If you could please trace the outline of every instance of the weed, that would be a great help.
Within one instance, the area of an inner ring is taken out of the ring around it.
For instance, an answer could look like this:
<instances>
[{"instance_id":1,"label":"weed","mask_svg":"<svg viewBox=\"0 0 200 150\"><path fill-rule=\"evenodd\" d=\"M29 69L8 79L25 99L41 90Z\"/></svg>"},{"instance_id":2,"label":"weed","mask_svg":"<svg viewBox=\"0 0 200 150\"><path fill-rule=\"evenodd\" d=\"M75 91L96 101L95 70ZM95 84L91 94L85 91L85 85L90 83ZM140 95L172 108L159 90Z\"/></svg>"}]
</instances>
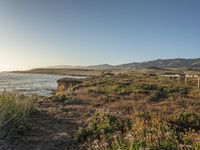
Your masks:
<instances>
[{"instance_id":1,"label":"weed","mask_svg":"<svg viewBox=\"0 0 200 150\"><path fill-rule=\"evenodd\" d=\"M24 96L13 92L4 92L0 93L0 138L1 140L4 139L10 135L15 134L15 133L22 134L28 129L29 129L28 118L33 107L33 105L30 99L30 98Z\"/></svg>"}]
</instances>

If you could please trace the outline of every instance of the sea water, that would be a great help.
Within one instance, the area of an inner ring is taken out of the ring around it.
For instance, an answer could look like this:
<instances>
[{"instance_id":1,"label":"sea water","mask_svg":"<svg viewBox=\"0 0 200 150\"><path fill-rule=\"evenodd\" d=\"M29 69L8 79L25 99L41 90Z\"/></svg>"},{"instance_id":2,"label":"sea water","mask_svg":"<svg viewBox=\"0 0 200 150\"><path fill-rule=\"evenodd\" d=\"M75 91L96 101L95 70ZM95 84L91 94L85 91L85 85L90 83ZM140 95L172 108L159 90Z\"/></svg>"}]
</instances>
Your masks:
<instances>
[{"instance_id":1,"label":"sea water","mask_svg":"<svg viewBox=\"0 0 200 150\"><path fill-rule=\"evenodd\" d=\"M72 78L78 78L80 77L66 76L56 75L38 74L31 74L13 73L0 73L0 91L6 90L11 91L17 91L25 94L29 94L30 95L35 94L43 96L50 96L52 93L52 91L56 90L57 86L57 80L63 78L67 77Z\"/></svg>"}]
</instances>

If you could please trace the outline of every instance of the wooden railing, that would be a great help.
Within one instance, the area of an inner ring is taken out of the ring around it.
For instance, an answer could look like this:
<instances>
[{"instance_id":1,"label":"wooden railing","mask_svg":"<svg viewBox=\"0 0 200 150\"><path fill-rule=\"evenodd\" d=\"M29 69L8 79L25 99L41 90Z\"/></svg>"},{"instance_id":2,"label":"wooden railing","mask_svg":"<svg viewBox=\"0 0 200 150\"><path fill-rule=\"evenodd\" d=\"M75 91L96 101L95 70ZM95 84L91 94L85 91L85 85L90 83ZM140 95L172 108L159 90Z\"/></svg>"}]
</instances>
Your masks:
<instances>
[{"instance_id":1,"label":"wooden railing","mask_svg":"<svg viewBox=\"0 0 200 150\"><path fill-rule=\"evenodd\" d=\"M188 78L197 78L197 86L199 90L200 88L200 75L194 74L163 74L158 76L162 77L177 78L178 79L178 83L180 83L181 78L184 78L185 83L189 82L188 81Z\"/></svg>"}]
</instances>

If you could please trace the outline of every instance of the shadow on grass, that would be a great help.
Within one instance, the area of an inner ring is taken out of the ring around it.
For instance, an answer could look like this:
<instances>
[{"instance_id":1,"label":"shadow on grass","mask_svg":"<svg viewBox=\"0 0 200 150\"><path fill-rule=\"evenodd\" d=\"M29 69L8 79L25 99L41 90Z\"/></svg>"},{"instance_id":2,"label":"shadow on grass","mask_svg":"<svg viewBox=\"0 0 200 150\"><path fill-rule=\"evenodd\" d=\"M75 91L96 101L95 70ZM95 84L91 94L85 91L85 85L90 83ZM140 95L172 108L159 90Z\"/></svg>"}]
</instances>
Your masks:
<instances>
[{"instance_id":1,"label":"shadow on grass","mask_svg":"<svg viewBox=\"0 0 200 150\"><path fill-rule=\"evenodd\" d=\"M47 113L48 112L41 111L37 111L33 113L29 119L30 125L31 123L31 127L30 131L26 132L25 135L17 135L10 137L5 141L1 141L0 149L3 150L52 150L73 149L78 149L78 146L74 138L74 134L78 128L79 125L72 120L67 118L65 119L59 119L55 118Z\"/></svg>"}]
</instances>

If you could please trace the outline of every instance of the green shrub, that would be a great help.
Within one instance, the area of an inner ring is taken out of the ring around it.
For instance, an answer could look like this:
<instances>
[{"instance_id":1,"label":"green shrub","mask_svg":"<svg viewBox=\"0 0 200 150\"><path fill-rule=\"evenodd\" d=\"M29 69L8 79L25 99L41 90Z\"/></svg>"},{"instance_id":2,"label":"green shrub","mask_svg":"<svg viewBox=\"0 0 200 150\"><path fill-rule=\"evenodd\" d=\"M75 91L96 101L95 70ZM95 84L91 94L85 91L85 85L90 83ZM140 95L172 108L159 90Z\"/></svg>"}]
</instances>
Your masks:
<instances>
[{"instance_id":1,"label":"green shrub","mask_svg":"<svg viewBox=\"0 0 200 150\"><path fill-rule=\"evenodd\" d=\"M9 136L9 135L23 133L29 128L28 121L28 117L33 107L33 105L30 99L30 98L18 94L13 92L4 92L0 93L0 140L1 140Z\"/></svg>"},{"instance_id":2,"label":"green shrub","mask_svg":"<svg viewBox=\"0 0 200 150\"><path fill-rule=\"evenodd\" d=\"M88 125L85 129L81 128L78 132L76 137L77 141L82 142L88 140L92 149L105 149L116 150L120 149L135 150L145 149L154 150L172 150L183 149L186 147L190 149L198 149L200 145L200 140L199 142L200 134L192 130L181 132L174 130L167 121L157 114L148 111L146 112L141 112L133 114L132 121L128 119L124 119L100 113L95 114L94 116L90 118ZM180 120L187 120L187 122L192 122L197 128L195 120L199 118L195 114L190 115L182 114L177 118L188 118Z\"/></svg>"},{"instance_id":3,"label":"green shrub","mask_svg":"<svg viewBox=\"0 0 200 150\"><path fill-rule=\"evenodd\" d=\"M123 85L115 85L113 88L113 89L112 93L115 94L123 95L127 95L131 94L132 91L131 90L129 86Z\"/></svg>"},{"instance_id":4,"label":"green shrub","mask_svg":"<svg viewBox=\"0 0 200 150\"><path fill-rule=\"evenodd\" d=\"M182 86L184 85L179 86L178 84L178 86L173 84L172 85L168 84L170 85L159 85L159 88L158 89L162 91L164 91L164 94L165 92L167 96L172 95L176 93L183 95L186 95L187 94L189 90L188 87Z\"/></svg>"},{"instance_id":5,"label":"green shrub","mask_svg":"<svg viewBox=\"0 0 200 150\"><path fill-rule=\"evenodd\" d=\"M159 143L159 145L148 146L151 147L148 149L153 150L177 150L177 145L173 143L167 142L162 142L164 143Z\"/></svg>"},{"instance_id":6,"label":"green shrub","mask_svg":"<svg viewBox=\"0 0 200 150\"><path fill-rule=\"evenodd\" d=\"M157 90L153 92L152 93L150 96L149 101L154 102L158 102L162 99L166 98L167 97L167 93L163 90Z\"/></svg>"},{"instance_id":7,"label":"green shrub","mask_svg":"<svg viewBox=\"0 0 200 150\"><path fill-rule=\"evenodd\" d=\"M172 126L176 127L176 130L181 131L190 130L188 129L200 130L200 115L197 113L184 112L177 115L174 115L169 118L169 122Z\"/></svg>"},{"instance_id":8,"label":"green shrub","mask_svg":"<svg viewBox=\"0 0 200 150\"><path fill-rule=\"evenodd\" d=\"M109 115L97 113L97 114L90 118L88 123L88 127L84 129L82 128L80 128L76 135L76 137L77 141L81 142L85 140L89 137L97 138L98 139L103 136L107 137L106 136L117 131L123 134L124 133L125 133L131 128L132 122L128 119L123 119L119 118Z\"/></svg>"},{"instance_id":9,"label":"green shrub","mask_svg":"<svg viewBox=\"0 0 200 150\"><path fill-rule=\"evenodd\" d=\"M85 128L87 129L83 128L79 128L78 132L76 133L75 137L78 142L82 142L86 140L89 136L93 135L93 131L91 129Z\"/></svg>"}]
</instances>

